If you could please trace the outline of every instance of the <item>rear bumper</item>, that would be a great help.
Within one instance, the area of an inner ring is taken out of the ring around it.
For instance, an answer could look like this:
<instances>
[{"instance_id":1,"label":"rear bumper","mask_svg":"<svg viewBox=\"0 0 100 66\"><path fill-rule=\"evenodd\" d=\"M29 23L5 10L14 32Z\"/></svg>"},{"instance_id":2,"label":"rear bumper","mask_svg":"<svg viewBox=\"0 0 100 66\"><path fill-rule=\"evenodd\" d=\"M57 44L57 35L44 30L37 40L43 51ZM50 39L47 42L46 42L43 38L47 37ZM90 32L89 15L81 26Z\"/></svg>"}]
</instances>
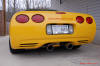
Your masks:
<instances>
[{"instance_id":1,"label":"rear bumper","mask_svg":"<svg viewBox=\"0 0 100 66\"><path fill-rule=\"evenodd\" d=\"M36 49L42 47L47 44L50 43L55 43L66 42L70 42L74 45L79 45L86 44L91 42L90 38L86 37L69 37L65 38L60 38L46 39L26 39L15 41L13 43L13 40L11 44L13 45L11 45L13 49Z\"/></svg>"},{"instance_id":2,"label":"rear bumper","mask_svg":"<svg viewBox=\"0 0 100 66\"><path fill-rule=\"evenodd\" d=\"M36 49L41 47L45 45L45 44L52 43L68 42L72 42L73 45L77 45L86 44L92 42L95 36L96 31L95 26L86 26L74 25L74 32L73 34L69 34L55 35L47 35L46 32L46 25L37 25L39 26L32 25L26 26L28 25L13 26L13 24L10 28L10 35L11 47L14 49Z\"/></svg>"},{"instance_id":3,"label":"rear bumper","mask_svg":"<svg viewBox=\"0 0 100 66\"><path fill-rule=\"evenodd\" d=\"M73 34L69 34L55 35L47 35L46 32L46 26L40 25L41 26L29 25L30 26L22 25L24 26L20 25L22 26L11 26L10 29L10 33L11 47L14 49L36 49L41 47L46 44L50 43L54 43L67 42L71 42L74 44L72 45L77 45L86 44L92 42L95 36L96 30L94 26L86 26L74 25L74 32Z\"/></svg>"}]
</instances>

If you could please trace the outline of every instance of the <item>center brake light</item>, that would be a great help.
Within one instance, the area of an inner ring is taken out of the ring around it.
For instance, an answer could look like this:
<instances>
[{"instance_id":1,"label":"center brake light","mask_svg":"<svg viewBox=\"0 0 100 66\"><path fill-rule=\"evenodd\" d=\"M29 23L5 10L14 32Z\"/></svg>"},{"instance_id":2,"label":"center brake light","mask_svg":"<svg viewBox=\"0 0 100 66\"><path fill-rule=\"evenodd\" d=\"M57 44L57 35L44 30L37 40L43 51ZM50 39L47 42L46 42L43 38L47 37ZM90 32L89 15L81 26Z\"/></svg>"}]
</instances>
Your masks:
<instances>
[{"instance_id":1,"label":"center brake light","mask_svg":"<svg viewBox=\"0 0 100 66\"><path fill-rule=\"evenodd\" d=\"M77 16L76 19L77 22L81 24L82 23L84 22L84 18L81 16Z\"/></svg>"},{"instance_id":2,"label":"center brake light","mask_svg":"<svg viewBox=\"0 0 100 66\"><path fill-rule=\"evenodd\" d=\"M24 14L21 14L16 17L16 21L20 23L25 23L29 21L29 17L28 16Z\"/></svg>"},{"instance_id":3,"label":"center brake light","mask_svg":"<svg viewBox=\"0 0 100 66\"><path fill-rule=\"evenodd\" d=\"M67 14L64 12L56 12L56 14Z\"/></svg>"},{"instance_id":4,"label":"center brake light","mask_svg":"<svg viewBox=\"0 0 100 66\"><path fill-rule=\"evenodd\" d=\"M44 21L44 16L39 14L34 15L32 17L32 21L37 22L35 23L40 23Z\"/></svg>"}]
</instances>

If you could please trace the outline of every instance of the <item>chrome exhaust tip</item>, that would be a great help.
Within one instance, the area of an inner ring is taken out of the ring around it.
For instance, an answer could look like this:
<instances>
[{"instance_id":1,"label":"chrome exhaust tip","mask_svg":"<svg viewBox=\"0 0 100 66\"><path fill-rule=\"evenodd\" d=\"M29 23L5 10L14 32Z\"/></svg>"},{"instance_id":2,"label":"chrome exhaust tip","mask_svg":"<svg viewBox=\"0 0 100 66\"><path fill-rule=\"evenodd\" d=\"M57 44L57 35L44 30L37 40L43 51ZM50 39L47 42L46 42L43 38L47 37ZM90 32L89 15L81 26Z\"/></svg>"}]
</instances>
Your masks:
<instances>
[{"instance_id":1,"label":"chrome exhaust tip","mask_svg":"<svg viewBox=\"0 0 100 66\"><path fill-rule=\"evenodd\" d=\"M66 43L68 44L65 44L65 48L68 49L73 49L74 46L70 43Z\"/></svg>"},{"instance_id":2,"label":"chrome exhaust tip","mask_svg":"<svg viewBox=\"0 0 100 66\"><path fill-rule=\"evenodd\" d=\"M54 49L53 45L47 45L46 50L50 52L54 51Z\"/></svg>"}]
</instances>

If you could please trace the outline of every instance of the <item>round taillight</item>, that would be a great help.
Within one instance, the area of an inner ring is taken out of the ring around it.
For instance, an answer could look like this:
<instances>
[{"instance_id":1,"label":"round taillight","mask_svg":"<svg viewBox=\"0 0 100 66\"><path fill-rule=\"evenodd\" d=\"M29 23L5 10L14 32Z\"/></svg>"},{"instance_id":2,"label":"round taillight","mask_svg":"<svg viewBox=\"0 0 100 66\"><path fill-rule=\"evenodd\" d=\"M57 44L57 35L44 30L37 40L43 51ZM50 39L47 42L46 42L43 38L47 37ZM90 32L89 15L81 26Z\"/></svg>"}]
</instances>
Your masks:
<instances>
[{"instance_id":1,"label":"round taillight","mask_svg":"<svg viewBox=\"0 0 100 66\"><path fill-rule=\"evenodd\" d=\"M78 16L77 15L76 20L78 23L83 23L84 22L84 18L80 16Z\"/></svg>"},{"instance_id":2,"label":"round taillight","mask_svg":"<svg viewBox=\"0 0 100 66\"><path fill-rule=\"evenodd\" d=\"M27 15L21 14L22 15L18 15L16 18L16 21L20 23L25 23L29 21L29 17Z\"/></svg>"},{"instance_id":3,"label":"round taillight","mask_svg":"<svg viewBox=\"0 0 100 66\"><path fill-rule=\"evenodd\" d=\"M93 19L91 17L87 17L86 20L86 21L88 24L92 24L93 23Z\"/></svg>"},{"instance_id":4,"label":"round taillight","mask_svg":"<svg viewBox=\"0 0 100 66\"><path fill-rule=\"evenodd\" d=\"M40 15L41 14L37 14L32 16L32 20L37 23L40 23L44 21L44 16Z\"/></svg>"}]
</instances>

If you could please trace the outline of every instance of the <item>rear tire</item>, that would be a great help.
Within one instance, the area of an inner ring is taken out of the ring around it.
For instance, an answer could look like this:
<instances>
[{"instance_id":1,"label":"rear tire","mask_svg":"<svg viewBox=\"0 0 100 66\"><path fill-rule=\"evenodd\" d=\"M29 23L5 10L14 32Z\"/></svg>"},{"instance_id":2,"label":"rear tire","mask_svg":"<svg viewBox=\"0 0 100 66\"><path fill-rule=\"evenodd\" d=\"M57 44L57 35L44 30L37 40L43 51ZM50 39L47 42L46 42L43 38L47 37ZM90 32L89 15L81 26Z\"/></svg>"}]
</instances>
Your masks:
<instances>
[{"instance_id":1,"label":"rear tire","mask_svg":"<svg viewBox=\"0 0 100 66\"><path fill-rule=\"evenodd\" d=\"M78 45L76 46L75 46L71 49L75 50L80 48L81 46L82 45Z\"/></svg>"},{"instance_id":2,"label":"rear tire","mask_svg":"<svg viewBox=\"0 0 100 66\"><path fill-rule=\"evenodd\" d=\"M9 47L10 51L12 54L16 54L21 52L25 50L18 49L14 49L11 47L10 38L9 40Z\"/></svg>"}]
</instances>

